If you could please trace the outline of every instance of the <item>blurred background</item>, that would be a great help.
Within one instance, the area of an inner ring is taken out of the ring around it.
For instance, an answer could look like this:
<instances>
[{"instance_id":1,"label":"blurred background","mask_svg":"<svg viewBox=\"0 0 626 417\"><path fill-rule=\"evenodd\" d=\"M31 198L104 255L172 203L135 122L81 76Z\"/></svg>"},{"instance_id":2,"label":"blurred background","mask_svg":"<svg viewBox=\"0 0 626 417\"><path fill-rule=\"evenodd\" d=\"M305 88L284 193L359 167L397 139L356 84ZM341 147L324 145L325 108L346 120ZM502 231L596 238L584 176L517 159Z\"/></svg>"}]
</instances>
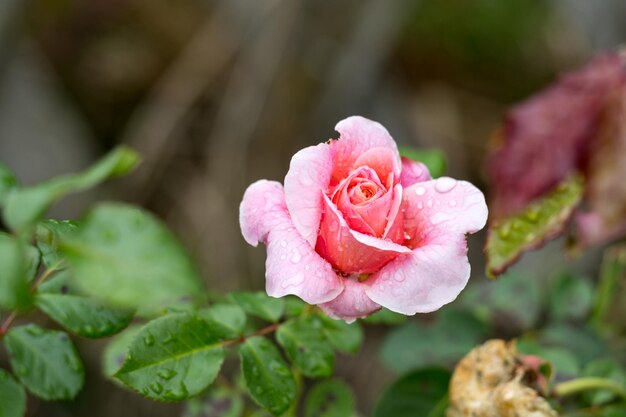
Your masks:
<instances>
[{"instance_id":1,"label":"blurred background","mask_svg":"<svg viewBox=\"0 0 626 417\"><path fill-rule=\"evenodd\" d=\"M85 195L70 198L54 208L56 217L76 218L95 199L115 198L141 204L166 221L200 265L207 287L212 291L264 288L264 250L249 248L239 234L238 205L246 185L260 178L282 180L294 151L338 135L332 129L338 120L357 113L383 123L400 145L442 149L448 157L448 175L472 181L484 189L483 161L491 145L489 139L507 107L547 85L559 72L579 66L597 52L615 48L626 39L626 3L622 0L398 0L324 1L302 0L1 0L0 5L0 158L27 184L83 168L113 146L126 143L143 154L143 165L132 176ZM87 364L87 385L74 404L46 404L30 399L29 416L141 416L180 415L180 406L155 404L123 390L102 378L100 370L101 342L78 342ZM384 328L371 328L359 357L339 360L337 373L356 389L358 409L367 415L383 385L394 378L394 372L377 360ZM516 267L531 275L550 274L563 259L550 247ZM474 268L471 286L486 285L481 251L483 235L469 241ZM585 258L578 261L584 271Z\"/></svg>"}]
</instances>

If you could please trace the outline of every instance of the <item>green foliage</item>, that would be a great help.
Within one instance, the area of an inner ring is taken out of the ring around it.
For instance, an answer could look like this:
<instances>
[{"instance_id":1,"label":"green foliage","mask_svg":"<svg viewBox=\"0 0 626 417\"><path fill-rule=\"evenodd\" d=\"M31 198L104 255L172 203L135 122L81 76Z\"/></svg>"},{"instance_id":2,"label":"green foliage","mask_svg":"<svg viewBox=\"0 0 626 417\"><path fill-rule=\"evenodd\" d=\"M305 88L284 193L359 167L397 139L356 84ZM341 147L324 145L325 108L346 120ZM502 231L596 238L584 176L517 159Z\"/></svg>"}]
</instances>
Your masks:
<instances>
[{"instance_id":1,"label":"green foliage","mask_svg":"<svg viewBox=\"0 0 626 417\"><path fill-rule=\"evenodd\" d=\"M333 378L333 380L323 381L316 384L309 392L304 407L304 417L351 417L355 415L355 401L354 396L349 386L342 381Z\"/></svg>"},{"instance_id":2,"label":"green foliage","mask_svg":"<svg viewBox=\"0 0 626 417\"><path fill-rule=\"evenodd\" d=\"M323 328L322 330L329 341L335 349L345 353L356 353L359 349L363 341L363 331L359 323L355 322L348 324L343 321L331 319L325 315L320 315Z\"/></svg>"},{"instance_id":3,"label":"green foliage","mask_svg":"<svg viewBox=\"0 0 626 417\"><path fill-rule=\"evenodd\" d=\"M17 178L15 176L4 164L0 163L0 207L3 206L7 196L13 188L15 188L18 184Z\"/></svg>"},{"instance_id":4,"label":"green foliage","mask_svg":"<svg viewBox=\"0 0 626 417\"><path fill-rule=\"evenodd\" d=\"M419 367L437 365L448 365L457 361L485 337L488 329L486 324L467 311L444 308L433 324L410 322L391 331L384 342L380 354L380 358L386 367L397 372L402 372Z\"/></svg>"},{"instance_id":5,"label":"green foliage","mask_svg":"<svg viewBox=\"0 0 626 417\"><path fill-rule=\"evenodd\" d=\"M136 336L142 328L140 325L131 325L123 331L112 338L106 347L103 356L102 367L104 375L111 377L114 382L120 382L113 377L122 366L127 359L129 347Z\"/></svg>"},{"instance_id":6,"label":"green foliage","mask_svg":"<svg viewBox=\"0 0 626 417\"><path fill-rule=\"evenodd\" d=\"M275 415L279 415L286 411L295 399L297 389L296 384L290 369L284 361L275 345L267 339L262 337L251 337L240 347L239 351L242 372L246 386L252 398L261 406L265 408Z\"/></svg>"},{"instance_id":7,"label":"green foliage","mask_svg":"<svg viewBox=\"0 0 626 417\"><path fill-rule=\"evenodd\" d=\"M183 417L207 417L211 416L220 417L241 417L244 411L244 401L240 394L223 388L210 389L208 393L199 397L190 399L186 404L186 408Z\"/></svg>"},{"instance_id":8,"label":"green foliage","mask_svg":"<svg viewBox=\"0 0 626 417\"><path fill-rule=\"evenodd\" d=\"M114 376L125 384L148 398L161 401L180 401L199 393L212 383L220 369L224 358L224 352L221 344L212 334L208 323L202 318L185 313L178 313L155 319L144 326L133 339L128 349L128 354L124 363Z\"/></svg>"},{"instance_id":9,"label":"green foliage","mask_svg":"<svg viewBox=\"0 0 626 417\"><path fill-rule=\"evenodd\" d=\"M276 337L279 344L284 347L288 357L305 376L313 378L323 378L328 377L333 373L335 358L335 353L333 347L325 336L322 322L319 317L311 315L306 315L292 319L281 325L276 334Z\"/></svg>"},{"instance_id":10,"label":"green foliage","mask_svg":"<svg viewBox=\"0 0 626 417\"><path fill-rule=\"evenodd\" d=\"M246 324L246 315L242 308L235 304L219 303L208 308L200 310L198 314L205 318L210 325L214 334L221 339L234 339L238 337L243 336L243 332Z\"/></svg>"},{"instance_id":11,"label":"green foliage","mask_svg":"<svg viewBox=\"0 0 626 417\"><path fill-rule=\"evenodd\" d=\"M134 310L113 309L108 307L98 300L80 296L61 294L41 293L36 296L35 305L55 321L71 332L87 338L98 338L107 337L117 333L122 330L130 323L134 314Z\"/></svg>"},{"instance_id":12,"label":"green foliage","mask_svg":"<svg viewBox=\"0 0 626 417\"><path fill-rule=\"evenodd\" d=\"M20 231L31 227L46 212L53 202L69 193L86 190L109 178L113 178L126 174L138 163L139 157L135 152L127 148L121 147L108 154L90 168L79 174L68 174L31 187L13 187L6 197L4 215L4 220L13 230Z\"/></svg>"},{"instance_id":13,"label":"green foliage","mask_svg":"<svg viewBox=\"0 0 626 417\"><path fill-rule=\"evenodd\" d=\"M593 292L593 288L589 280L584 277L578 277L571 274L563 274L558 277L549 294L549 317L553 320L559 321L564 320L577 320L584 319L591 310L594 296Z\"/></svg>"},{"instance_id":14,"label":"green foliage","mask_svg":"<svg viewBox=\"0 0 626 417\"><path fill-rule=\"evenodd\" d=\"M487 257L487 276L494 277L501 274L526 251L539 246L562 231L574 208L578 205L583 193L583 183L581 177L573 177L563 182L550 194L529 205L523 213L506 218L489 227L487 244L485 250Z\"/></svg>"},{"instance_id":15,"label":"green foliage","mask_svg":"<svg viewBox=\"0 0 626 417\"><path fill-rule=\"evenodd\" d=\"M10 356L11 367L21 382L34 394L46 400L66 400L73 399L82 387L84 382L84 373L83 366L77 353L67 334L63 332L44 329L34 324L13 328L6 335L4 341Z\"/></svg>"},{"instance_id":16,"label":"green foliage","mask_svg":"<svg viewBox=\"0 0 626 417\"><path fill-rule=\"evenodd\" d=\"M445 417L445 411L448 405L447 394L450 376L449 372L436 368L419 369L410 373L397 380L384 392L377 405L373 417L413 417L417 416L424 417Z\"/></svg>"},{"instance_id":17,"label":"green foliage","mask_svg":"<svg viewBox=\"0 0 626 417\"><path fill-rule=\"evenodd\" d=\"M5 417L21 417L24 415L26 408L26 395L22 386L14 380L10 374L4 370L0 368L0 416Z\"/></svg>"},{"instance_id":18,"label":"green foliage","mask_svg":"<svg viewBox=\"0 0 626 417\"><path fill-rule=\"evenodd\" d=\"M76 281L85 292L98 297L111 304L126 308L137 308L139 314L149 315L164 311L166 307L182 305L196 298L200 292L199 278L193 265L181 246L168 230L153 216L140 209L127 205L110 203L96 206L85 218L79 230L62 242L62 250L70 262Z\"/></svg>"},{"instance_id":19,"label":"green foliage","mask_svg":"<svg viewBox=\"0 0 626 417\"><path fill-rule=\"evenodd\" d=\"M626 373L615 360L608 358L600 358L587 363L582 370L581 376L586 377L601 377L614 381L618 384L626 387ZM617 395L613 392L606 390L595 390L583 394L590 405L598 405L610 402L616 399Z\"/></svg>"},{"instance_id":20,"label":"green foliage","mask_svg":"<svg viewBox=\"0 0 626 417\"><path fill-rule=\"evenodd\" d=\"M264 292L255 292L239 291L239 292L230 292L228 297L238 304L245 312L270 322L277 322L284 312L284 301L283 299L268 297Z\"/></svg>"},{"instance_id":21,"label":"green foliage","mask_svg":"<svg viewBox=\"0 0 626 417\"><path fill-rule=\"evenodd\" d=\"M38 222L35 237L37 247L41 253L44 264L48 267L59 266L64 257L59 253L61 239L76 231L79 227L77 222L66 220L59 221L57 220L49 219Z\"/></svg>"},{"instance_id":22,"label":"green foliage","mask_svg":"<svg viewBox=\"0 0 626 417\"><path fill-rule=\"evenodd\" d=\"M0 233L0 308L5 309L21 309L29 306L32 301L29 289L29 284L35 274L39 261L39 254L36 249L7 234Z\"/></svg>"},{"instance_id":23,"label":"green foliage","mask_svg":"<svg viewBox=\"0 0 626 417\"><path fill-rule=\"evenodd\" d=\"M383 308L378 311L372 315L368 317L363 320L364 322L372 324L395 325L403 323L407 320L407 316L397 313L396 313L384 308Z\"/></svg>"},{"instance_id":24,"label":"green foliage","mask_svg":"<svg viewBox=\"0 0 626 417\"><path fill-rule=\"evenodd\" d=\"M446 171L447 165L445 154L441 151L437 149L418 149L410 147L401 147L399 150L401 155L411 160L423 163L428 168L432 178L436 178L444 175Z\"/></svg>"}]
</instances>

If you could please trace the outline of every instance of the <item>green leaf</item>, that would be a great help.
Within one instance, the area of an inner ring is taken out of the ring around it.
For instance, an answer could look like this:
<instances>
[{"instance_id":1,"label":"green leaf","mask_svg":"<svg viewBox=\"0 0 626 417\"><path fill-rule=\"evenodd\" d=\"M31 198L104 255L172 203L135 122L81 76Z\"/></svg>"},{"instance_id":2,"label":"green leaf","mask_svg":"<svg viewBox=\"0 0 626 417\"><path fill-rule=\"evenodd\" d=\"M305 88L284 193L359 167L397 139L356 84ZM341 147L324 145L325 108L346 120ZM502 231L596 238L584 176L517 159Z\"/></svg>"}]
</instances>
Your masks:
<instances>
[{"instance_id":1,"label":"green leaf","mask_svg":"<svg viewBox=\"0 0 626 417\"><path fill-rule=\"evenodd\" d=\"M134 314L133 310L113 309L95 299L80 296L61 294L40 293L36 296L35 305L55 321L71 332L87 338L97 338L108 337L121 331L130 323Z\"/></svg>"},{"instance_id":2,"label":"green leaf","mask_svg":"<svg viewBox=\"0 0 626 417\"><path fill-rule=\"evenodd\" d=\"M15 176L11 170L7 167L4 164L0 163L0 206L3 206L7 196L11 190L17 186L18 182Z\"/></svg>"},{"instance_id":3,"label":"green leaf","mask_svg":"<svg viewBox=\"0 0 626 417\"><path fill-rule=\"evenodd\" d=\"M587 363L595 359L606 357L609 353L607 343L595 329L587 326L575 326L568 324L551 324L542 329L540 336L540 341L542 345L547 346L561 347L572 353L580 363Z\"/></svg>"},{"instance_id":4,"label":"green leaf","mask_svg":"<svg viewBox=\"0 0 626 417\"><path fill-rule=\"evenodd\" d=\"M217 386L215 389L211 389L207 394L200 397L190 399L186 404L186 408L183 417L241 417L244 411L244 401L241 395L237 392L231 391Z\"/></svg>"},{"instance_id":5,"label":"green leaf","mask_svg":"<svg viewBox=\"0 0 626 417\"><path fill-rule=\"evenodd\" d=\"M489 327L469 312L446 307L439 314L436 321L431 324L409 322L391 331L384 341L380 354L381 361L387 368L397 372L402 372L419 367L437 365L451 365L460 359L486 336Z\"/></svg>"},{"instance_id":6,"label":"green leaf","mask_svg":"<svg viewBox=\"0 0 626 417\"><path fill-rule=\"evenodd\" d=\"M148 398L161 401L180 401L201 392L214 381L221 367L224 357L223 347L211 332L208 323L200 317L181 312L156 319L146 324L131 342L126 360L121 368L114 376L125 384Z\"/></svg>"},{"instance_id":7,"label":"green leaf","mask_svg":"<svg viewBox=\"0 0 626 417\"><path fill-rule=\"evenodd\" d=\"M7 196L5 204L4 218L6 222L13 230L20 231L31 226L40 219L54 202L69 193L82 191L90 188L109 178L113 178L126 174L138 163L139 157L134 151L125 147L118 147L97 162L90 168L78 174L68 174L30 187L14 188Z\"/></svg>"},{"instance_id":8,"label":"green leaf","mask_svg":"<svg viewBox=\"0 0 626 417\"><path fill-rule=\"evenodd\" d=\"M42 255L42 260L47 267L54 267L59 268L63 258L59 252L61 239L67 237L78 229L78 223L70 220L63 220L61 221L49 219L38 222L35 236L36 244Z\"/></svg>"},{"instance_id":9,"label":"green leaf","mask_svg":"<svg viewBox=\"0 0 626 417\"><path fill-rule=\"evenodd\" d=\"M296 296L286 296L282 298L285 304L285 312L284 312L287 317L293 317L298 316L304 313L307 309L308 305Z\"/></svg>"},{"instance_id":10,"label":"green leaf","mask_svg":"<svg viewBox=\"0 0 626 417\"><path fill-rule=\"evenodd\" d=\"M401 324L407 320L407 316L397 313L396 313L384 308L380 309L380 310L368 317L363 320L364 322L372 324L377 324L392 325Z\"/></svg>"},{"instance_id":11,"label":"green leaf","mask_svg":"<svg viewBox=\"0 0 626 417\"><path fill-rule=\"evenodd\" d=\"M606 358L602 358L590 362L585 365L581 374L582 377L600 377L609 379L614 381L620 385L626 386L626 372L621 368L619 364L612 359ZM615 399L616 399L616 394L607 390L592 390L594 391L584 392L583 395L591 405L597 405L607 403Z\"/></svg>"},{"instance_id":12,"label":"green leaf","mask_svg":"<svg viewBox=\"0 0 626 417\"><path fill-rule=\"evenodd\" d=\"M0 308L5 309L22 309L29 306L32 301L32 297L30 293L30 283L35 275L39 262L39 253L35 248L25 244L7 234L0 233Z\"/></svg>"},{"instance_id":13,"label":"green leaf","mask_svg":"<svg viewBox=\"0 0 626 417\"><path fill-rule=\"evenodd\" d=\"M138 314L149 315L164 311L168 307L186 304L195 299L202 293L197 273L191 261L175 237L153 216L133 206L109 203L96 206L85 218L80 229L62 242L62 251L70 262L76 282L85 293L93 295L110 304L126 308L138 308Z\"/></svg>"},{"instance_id":14,"label":"green leaf","mask_svg":"<svg viewBox=\"0 0 626 417\"><path fill-rule=\"evenodd\" d=\"M359 322L354 322L350 324L340 320L334 320L326 316L320 316L323 327L323 332L334 348L345 353L356 353L359 349L363 340L363 332Z\"/></svg>"},{"instance_id":15,"label":"green leaf","mask_svg":"<svg viewBox=\"0 0 626 417\"><path fill-rule=\"evenodd\" d=\"M492 278L501 274L522 255L525 251L539 247L546 241L561 233L571 214L582 198L583 192L583 182L580 177L575 176L558 185L553 192L529 205L523 213L502 219L489 227L488 236L485 252L487 257L487 275Z\"/></svg>"},{"instance_id":16,"label":"green leaf","mask_svg":"<svg viewBox=\"0 0 626 417\"><path fill-rule=\"evenodd\" d=\"M563 274L557 280L552 287L549 298L550 318L557 321L571 319L584 319L591 310L593 302L593 287L586 277L575 276L568 274Z\"/></svg>"},{"instance_id":17,"label":"green leaf","mask_svg":"<svg viewBox=\"0 0 626 417\"><path fill-rule=\"evenodd\" d=\"M20 417L24 416L26 409L26 395L22 385L15 381L9 373L2 369L0 369L0 416L5 417Z\"/></svg>"},{"instance_id":18,"label":"green leaf","mask_svg":"<svg viewBox=\"0 0 626 417\"><path fill-rule=\"evenodd\" d=\"M279 415L288 409L295 399L296 395L296 383L290 370L274 344L264 337L250 337L239 349L242 372L247 389L255 402L275 415Z\"/></svg>"},{"instance_id":19,"label":"green leaf","mask_svg":"<svg viewBox=\"0 0 626 417\"><path fill-rule=\"evenodd\" d=\"M304 417L351 417L356 415L355 408L355 401L354 396L350 388L342 381L335 379L317 383L311 390L308 395L304 408Z\"/></svg>"},{"instance_id":20,"label":"green leaf","mask_svg":"<svg viewBox=\"0 0 626 417\"><path fill-rule=\"evenodd\" d=\"M517 349L521 354L537 356L549 362L554 372L561 378L568 378L577 377L580 372L580 364L576 357L566 349L559 347L551 347L540 344L535 340L529 337L521 337L517 343Z\"/></svg>"},{"instance_id":21,"label":"green leaf","mask_svg":"<svg viewBox=\"0 0 626 417\"><path fill-rule=\"evenodd\" d=\"M235 304L219 303L211 306L211 307L199 310L198 314L207 320L211 327L214 334L220 339L234 339L243 335L246 322L246 315L242 308Z\"/></svg>"},{"instance_id":22,"label":"green leaf","mask_svg":"<svg viewBox=\"0 0 626 417\"><path fill-rule=\"evenodd\" d=\"M311 315L305 315L288 321L281 325L276 333L276 337L279 344L284 347L288 357L305 376L313 378L322 378L330 376L334 370L335 353L333 348L326 337L322 321L319 317Z\"/></svg>"},{"instance_id":23,"label":"green leaf","mask_svg":"<svg viewBox=\"0 0 626 417\"><path fill-rule=\"evenodd\" d=\"M415 371L408 374L395 381L383 394L376 407L373 417L413 417L417 416L424 417L444 417L448 402L447 397L448 386L450 375L447 371L436 368L429 368Z\"/></svg>"},{"instance_id":24,"label":"green leaf","mask_svg":"<svg viewBox=\"0 0 626 417\"><path fill-rule=\"evenodd\" d=\"M270 297L262 292L242 292L233 292L229 293L230 299L237 303L246 312L269 322L277 322L282 315L284 310L284 300L282 299Z\"/></svg>"},{"instance_id":25,"label":"green leaf","mask_svg":"<svg viewBox=\"0 0 626 417\"><path fill-rule=\"evenodd\" d=\"M129 327L112 338L104 350L102 366L103 372L106 376L111 377L113 381L119 383L119 381L113 378L114 374L122 367L127 358L129 346L142 327L138 325L134 325Z\"/></svg>"},{"instance_id":26,"label":"green leaf","mask_svg":"<svg viewBox=\"0 0 626 417\"><path fill-rule=\"evenodd\" d=\"M78 393L84 384L84 370L80 359L69 337L65 332L55 331L44 329L34 324L12 328L6 335L4 341L10 356L11 367L19 379L32 393L45 400L66 400L73 399Z\"/></svg>"},{"instance_id":27,"label":"green leaf","mask_svg":"<svg viewBox=\"0 0 626 417\"><path fill-rule=\"evenodd\" d=\"M441 151L437 149L420 149L405 147L400 147L399 151L401 155L415 161L421 162L428 167L431 177L436 178L445 174L447 165L445 154Z\"/></svg>"}]
</instances>

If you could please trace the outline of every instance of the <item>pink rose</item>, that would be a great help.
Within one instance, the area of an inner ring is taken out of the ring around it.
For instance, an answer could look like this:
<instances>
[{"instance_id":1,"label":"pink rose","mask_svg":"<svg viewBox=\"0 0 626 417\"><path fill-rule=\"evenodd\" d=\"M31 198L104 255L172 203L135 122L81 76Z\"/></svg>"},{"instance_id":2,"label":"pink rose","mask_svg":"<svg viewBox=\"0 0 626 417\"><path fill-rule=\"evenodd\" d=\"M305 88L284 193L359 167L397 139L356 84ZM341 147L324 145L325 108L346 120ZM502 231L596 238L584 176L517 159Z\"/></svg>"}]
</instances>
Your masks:
<instances>
[{"instance_id":1,"label":"pink rose","mask_svg":"<svg viewBox=\"0 0 626 417\"><path fill-rule=\"evenodd\" d=\"M302 149L293 156L283 187L279 182L259 180L247 189L240 207L240 220L243 236L254 247L261 241L267 245L266 289L269 296L278 297L294 294L310 304L318 305L329 315L349 322L369 315L383 307L408 315L433 311L454 300L467 283L470 273L465 235L484 228L488 212L483 194L472 184L446 177L433 180L424 164L400 157L394 141L382 124L355 115L338 123L335 129L341 134L339 139Z\"/></svg>"}]
</instances>

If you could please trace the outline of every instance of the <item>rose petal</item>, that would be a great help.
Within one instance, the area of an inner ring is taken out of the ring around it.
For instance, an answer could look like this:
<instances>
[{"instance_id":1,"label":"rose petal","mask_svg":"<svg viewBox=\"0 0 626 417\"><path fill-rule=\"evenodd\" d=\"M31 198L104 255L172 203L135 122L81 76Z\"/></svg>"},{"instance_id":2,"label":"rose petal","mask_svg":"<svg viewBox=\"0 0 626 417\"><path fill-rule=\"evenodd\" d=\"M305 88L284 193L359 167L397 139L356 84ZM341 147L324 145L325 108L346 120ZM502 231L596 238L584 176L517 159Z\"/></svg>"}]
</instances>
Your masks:
<instances>
[{"instance_id":1,"label":"rose petal","mask_svg":"<svg viewBox=\"0 0 626 417\"><path fill-rule=\"evenodd\" d=\"M353 169L363 166L367 166L375 170L382 183L389 189L393 186L394 177L398 177L400 173L400 167L397 161L397 154L391 149L387 147L376 147L368 150L359 156L354 163Z\"/></svg>"},{"instance_id":2,"label":"rose petal","mask_svg":"<svg viewBox=\"0 0 626 417\"><path fill-rule=\"evenodd\" d=\"M344 291L338 297L331 301L320 305L319 306L324 312L332 318L345 320L348 323L353 323L356 319L366 317L370 315L381 308L378 304L374 303L365 293L365 286L360 282L350 279L345 279Z\"/></svg>"},{"instance_id":3,"label":"rose petal","mask_svg":"<svg viewBox=\"0 0 626 417\"><path fill-rule=\"evenodd\" d=\"M410 255L401 255L367 280L367 294L375 302L394 311L406 314L434 311L455 299L466 284L470 274L470 266L466 256L467 248L464 234L479 231L486 223L488 212L482 192L468 182L454 180L446 176L436 180L420 183L405 189L403 193L403 202L405 231L411 236L408 245L415 248Z\"/></svg>"},{"instance_id":4,"label":"rose petal","mask_svg":"<svg viewBox=\"0 0 626 417\"><path fill-rule=\"evenodd\" d=\"M316 251L336 268L346 274L353 274L372 273L377 271L383 266L401 253L410 253L410 249L404 246L351 230L341 214L328 197L324 196L325 208L320 227L320 235L317 241Z\"/></svg>"},{"instance_id":5,"label":"rose petal","mask_svg":"<svg viewBox=\"0 0 626 417\"><path fill-rule=\"evenodd\" d=\"M261 180L251 185L246 191L240 207L240 222L243 234L247 242L256 247L259 241L267 244L266 278L266 290L269 296L279 297L294 293L308 303L317 304L332 300L343 291L343 279L337 276L329 263L320 257L294 227L286 207L282 185L272 181Z\"/></svg>"},{"instance_id":6,"label":"rose petal","mask_svg":"<svg viewBox=\"0 0 626 417\"><path fill-rule=\"evenodd\" d=\"M414 161L406 157L402 157L402 170L400 176L400 182L403 187L408 187L416 183L430 180L432 179L429 172L428 168L423 163Z\"/></svg>"},{"instance_id":7,"label":"rose petal","mask_svg":"<svg viewBox=\"0 0 626 417\"><path fill-rule=\"evenodd\" d=\"M352 116L341 121L335 126L335 130L340 133L340 139L331 141L330 145L332 153L333 163L333 168L332 177L334 182L338 182L348 175L359 156L374 147L384 147L388 148L392 151L397 162L397 166L400 166L400 159L396 144L385 128L379 123L370 120L360 116Z\"/></svg>"},{"instance_id":8,"label":"rose petal","mask_svg":"<svg viewBox=\"0 0 626 417\"><path fill-rule=\"evenodd\" d=\"M453 234L460 234L473 233L483 228L487 219L488 211L483 193L469 182L463 181L458 181L448 177L442 177L435 180L419 183L404 189L402 209L404 210L404 230L410 238L406 244L413 248L437 242L438 237Z\"/></svg>"},{"instance_id":9,"label":"rose petal","mask_svg":"<svg viewBox=\"0 0 626 417\"><path fill-rule=\"evenodd\" d=\"M322 194L326 192L331 178L332 164L331 149L326 143L305 148L299 151L292 157L289 170L284 180L285 200L294 225L303 237L314 247L318 232L322 211Z\"/></svg>"},{"instance_id":10,"label":"rose petal","mask_svg":"<svg viewBox=\"0 0 626 417\"><path fill-rule=\"evenodd\" d=\"M406 239L404 229L404 215L401 210L403 190L402 185L398 184L394 188L392 201L388 216L388 220L383 237L384 239L388 239L396 243L403 244Z\"/></svg>"},{"instance_id":11,"label":"rose petal","mask_svg":"<svg viewBox=\"0 0 626 417\"><path fill-rule=\"evenodd\" d=\"M467 249L464 237L460 235L448 235L448 240L443 244L430 244L414 250L411 254L399 256L367 280L365 290L369 298L382 306L399 313L410 315L435 311L444 305L454 300L466 285L470 275L470 266L466 255Z\"/></svg>"}]
</instances>

